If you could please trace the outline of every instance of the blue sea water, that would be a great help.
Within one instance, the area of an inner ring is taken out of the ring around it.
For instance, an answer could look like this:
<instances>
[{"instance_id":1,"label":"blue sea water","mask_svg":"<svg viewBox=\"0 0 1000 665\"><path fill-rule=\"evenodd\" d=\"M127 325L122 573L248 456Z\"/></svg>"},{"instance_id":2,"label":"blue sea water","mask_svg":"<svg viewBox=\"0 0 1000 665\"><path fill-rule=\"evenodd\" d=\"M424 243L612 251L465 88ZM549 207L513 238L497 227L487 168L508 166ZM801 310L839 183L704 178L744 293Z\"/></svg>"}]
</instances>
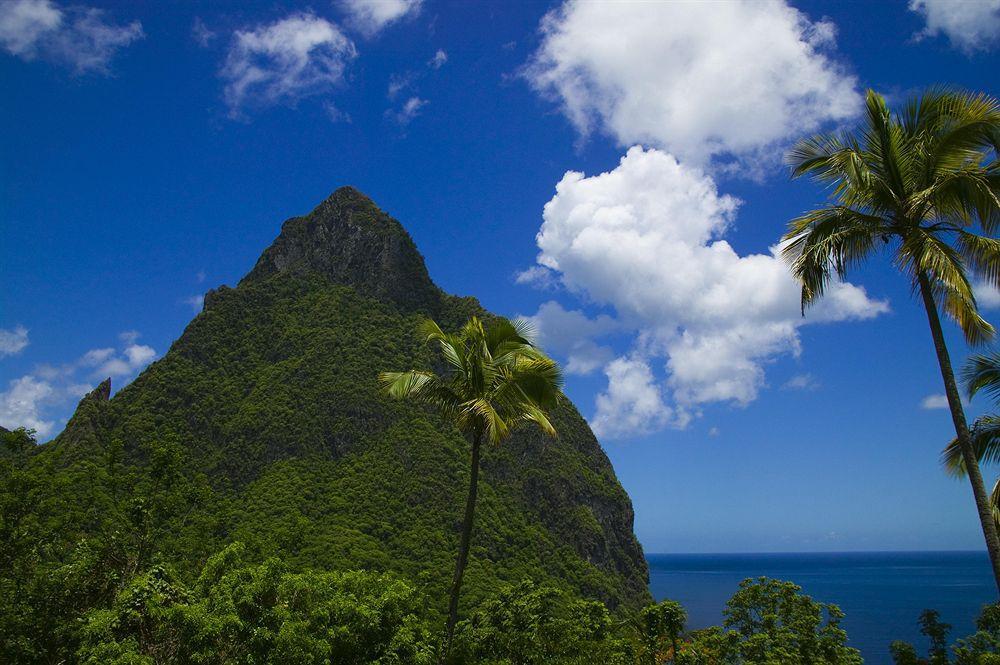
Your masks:
<instances>
[{"instance_id":1,"label":"blue sea water","mask_svg":"<svg viewBox=\"0 0 1000 665\"><path fill-rule=\"evenodd\" d=\"M842 625L848 633L850 645L860 649L867 665L889 665L891 661L887 647L892 640L900 639L912 642L922 654L926 649L926 640L919 633L917 617L924 608L933 608L940 612L942 620L953 625L952 637L971 634L979 608L997 598L987 555L983 552L881 552L873 553L715 554L651 554L647 556L650 570L650 590L656 601L668 598L681 602L688 612L690 630L720 624L725 603L744 578L763 576L795 582L817 601L838 604L846 615Z\"/></svg>"}]
</instances>

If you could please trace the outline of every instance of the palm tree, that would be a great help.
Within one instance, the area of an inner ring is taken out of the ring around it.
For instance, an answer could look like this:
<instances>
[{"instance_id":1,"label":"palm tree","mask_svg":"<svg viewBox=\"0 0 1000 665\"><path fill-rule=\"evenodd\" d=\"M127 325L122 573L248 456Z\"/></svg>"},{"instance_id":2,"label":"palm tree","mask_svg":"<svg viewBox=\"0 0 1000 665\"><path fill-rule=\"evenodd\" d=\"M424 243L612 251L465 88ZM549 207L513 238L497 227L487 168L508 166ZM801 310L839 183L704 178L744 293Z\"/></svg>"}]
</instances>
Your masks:
<instances>
[{"instance_id":1,"label":"palm tree","mask_svg":"<svg viewBox=\"0 0 1000 665\"><path fill-rule=\"evenodd\" d=\"M989 354L972 356L962 370L962 379L970 399L983 389L1000 405L1000 352L995 351ZM995 463L1000 461L1000 415L991 414L979 417L970 429L970 435L977 461L981 463ZM965 477L967 473L959 442L955 437L946 447L942 453L942 462L948 472L958 477ZM1000 531L1000 478L995 483L989 497L992 518Z\"/></svg>"},{"instance_id":2,"label":"palm tree","mask_svg":"<svg viewBox=\"0 0 1000 665\"><path fill-rule=\"evenodd\" d=\"M862 263L880 248L890 253L896 267L910 279L925 308L959 446L972 488L997 584L1000 591L1000 544L963 410L941 325L939 307L960 326L969 344L979 344L993 337L995 329L979 315L969 273L993 287L1000 286L1000 241L992 237L1000 225L1000 103L991 96L936 88L908 101L899 113L891 114L881 96L869 90L863 124L852 133L819 135L800 141L788 154L793 177L807 175L832 188L831 203L792 220L784 237L783 254L802 286L802 311L820 297L832 278L844 279L848 270Z\"/></svg>"},{"instance_id":3,"label":"palm tree","mask_svg":"<svg viewBox=\"0 0 1000 665\"><path fill-rule=\"evenodd\" d=\"M469 486L459 548L450 595L448 619L442 661L447 657L457 620L459 595L467 562L477 495L481 448L483 442L497 446L520 424L533 423L550 436L557 434L545 412L555 405L561 394L562 378L559 366L530 342L529 325L525 322L497 318L485 323L474 316L455 334L445 334L433 320L426 320L419 328L420 335L429 343L435 342L439 345L448 369L447 375L439 376L429 371L383 372L379 380L392 397L413 399L434 406L469 439L471 444L471 465Z\"/></svg>"}]
</instances>

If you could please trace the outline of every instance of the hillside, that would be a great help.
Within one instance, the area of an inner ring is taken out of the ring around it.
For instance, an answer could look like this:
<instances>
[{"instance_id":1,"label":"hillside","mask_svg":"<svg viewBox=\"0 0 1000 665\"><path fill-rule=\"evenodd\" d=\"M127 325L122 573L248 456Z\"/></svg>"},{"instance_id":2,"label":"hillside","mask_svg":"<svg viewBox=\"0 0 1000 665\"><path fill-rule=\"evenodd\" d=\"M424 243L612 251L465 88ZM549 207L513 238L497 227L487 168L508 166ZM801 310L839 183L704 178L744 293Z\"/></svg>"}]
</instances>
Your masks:
<instances>
[{"instance_id":1,"label":"hillside","mask_svg":"<svg viewBox=\"0 0 1000 665\"><path fill-rule=\"evenodd\" d=\"M68 561L96 533L113 534L117 555L136 567L162 561L190 580L211 554L233 541L242 541L254 560L277 554L298 569L390 571L409 578L442 606L427 609L443 613L454 559L466 483L468 445L420 407L388 400L376 387L378 371L434 364L434 355L417 340L414 329L421 317L432 316L446 328L456 328L472 314L487 315L475 299L449 296L433 285L422 259L405 229L353 188L341 188L308 215L286 220L278 237L235 288L222 287L207 294L204 307L166 354L111 399L105 383L83 399L64 432L21 462L27 482L2 498L17 507L18 524L31 524L32 542L21 540L16 529L6 536L5 555L18 566ZM632 506L586 422L568 400L553 416L560 436L553 440L525 430L485 456L475 534L462 607L471 608L502 584L529 577L618 606L637 606L648 599L646 564L632 530Z\"/></svg>"}]
</instances>

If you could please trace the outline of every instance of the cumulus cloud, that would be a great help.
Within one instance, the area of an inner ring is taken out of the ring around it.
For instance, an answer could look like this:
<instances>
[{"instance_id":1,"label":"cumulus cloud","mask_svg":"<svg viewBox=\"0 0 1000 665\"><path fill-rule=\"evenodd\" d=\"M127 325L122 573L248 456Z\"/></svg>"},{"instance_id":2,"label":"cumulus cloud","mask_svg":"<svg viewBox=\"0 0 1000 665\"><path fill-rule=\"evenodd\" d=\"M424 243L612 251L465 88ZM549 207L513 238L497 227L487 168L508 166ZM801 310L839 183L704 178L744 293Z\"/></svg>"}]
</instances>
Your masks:
<instances>
[{"instance_id":1,"label":"cumulus cloud","mask_svg":"<svg viewBox=\"0 0 1000 665\"><path fill-rule=\"evenodd\" d=\"M45 437L51 433L54 422L43 418L41 412L45 402L52 397L54 391L51 385L47 382L28 375L9 382L7 391L0 392L0 425L10 429L22 427L36 430L39 437Z\"/></svg>"},{"instance_id":2,"label":"cumulus cloud","mask_svg":"<svg viewBox=\"0 0 1000 665\"><path fill-rule=\"evenodd\" d=\"M605 370L608 380L608 389L598 396L596 402L596 413L590 423L597 437L617 438L654 432L666 426L674 416L673 410L665 403L660 389L649 366L644 360L634 357L620 357L608 364Z\"/></svg>"},{"instance_id":3,"label":"cumulus cloud","mask_svg":"<svg viewBox=\"0 0 1000 665\"><path fill-rule=\"evenodd\" d=\"M842 121L854 115L862 105L855 81L830 55L835 43L835 26L826 20L814 22L782 0L735 0L728 2L592 2L568 0L541 20L541 44L524 71L532 87L559 103L566 116L584 137L599 129L624 146L640 143L666 149L683 161L705 165L715 157L757 157L765 153L775 156L788 137L813 131L828 121Z\"/></svg>"},{"instance_id":4,"label":"cumulus cloud","mask_svg":"<svg viewBox=\"0 0 1000 665\"><path fill-rule=\"evenodd\" d=\"M7 0L0 4L0 46L9 53L27 61L42 59L68 66L80 74L89 73L108 74L110 63L118 51L144 36L140 21L135 21L125 24L114 24L107 21L102 10L86 7L63 7L49 0Z\"/></svg>"},{"instance_id":5,"label":"cumulus cloud","mask_svg":"<svg viewBox=\"0 0 1000 665\"><path fill-rule=\"evenodd\" d=\"M1000 0L910 0L909 9L923 16L926 24L924 29L918 34L917 39L942 35L946 36L954 48L971 55L978 51L986 51L1000 43Z\"/></svg>"},{"instance_id":6,"label":"cumulus cloud","mask_svg":"<svg viewBox=\"0 0 1000 665\"><path fill-rule=\"evenodd\" d=\"M19 325L11 330L0 329L0 358L18 354L29 345L28 330L24 327Z\"/></svg>"},{"instance_id":7,"label":"cumulus cloud","mask_svg":"<svg viewBox=\"0 0 1000 665\"><path fill-rule=\"evenodd\" d=\"M423 0L343 0L342 5L348 16L349 23L365 36L370 37L374 35L390 24L408 15L418 13Z\"/></svg>"},{"instance_id":8,"label":"cumulus cloud","mask_svg":"<svg viewBox=\"0 0 1000 665\"><path fill-rule=\"evenodd\" d=\"M922 399L920 405L922 409L929 410L947 409L949 406L946 395L941 394L931 394Z\"/></svg>"},{"instance_id":9,"label":"cumulus cloud","mask_svg":"<svg viewBox=\"0 0 1000 665\"><path fill-rule=\"evenodd\" d=\"M336 25L311 13L301 13L248 30L236 31L221 73L225 82L224 97L232 116L239 117L247 107L263 107L281 104L293 105L305 97L327 93L343 82L346 66L358 55L355 46Z\"/></svg>"},{"instance_id":10,"label":"cumulus cloud","mask_svg":"<svg viewBox=\"0 0 1000 665\"><path fill-rule=\"evenodd\" d=\"M673 156L655 149L630 148L615 170L590 177L571 171L557 184L555 196L544 206L543 223L537 237L538 264L555 273L566 288L586 301L614 308L619 324L635 334L633 352L609 371L609 390L600 396L594 421L604 434L623 435L628 431L645 432L667 423L681 425L706 402L731 402L744 406L755 399L765 381L764 364L780 355L800 353L799 328L804 324L870 318L888 310L887 302L870 299L863 288L847 283L832 283L827 296L803 318L799 308L800 289L775 247L762 254L739 255L723 237L734 220L741 201L718 192L714 180L699 169L681 165ZM621 407L626 394L642 397L646 414L656 411L650 405L660 403L636 387L654 380L652 360L662 361L662 387L673 401L673 414L662 408L651 424L636 428L636 412ZM550 305L540 310L541 328L553 314L567 317ZM581 338L591 332L581 325Z\"/></svg>"}]
</instances>

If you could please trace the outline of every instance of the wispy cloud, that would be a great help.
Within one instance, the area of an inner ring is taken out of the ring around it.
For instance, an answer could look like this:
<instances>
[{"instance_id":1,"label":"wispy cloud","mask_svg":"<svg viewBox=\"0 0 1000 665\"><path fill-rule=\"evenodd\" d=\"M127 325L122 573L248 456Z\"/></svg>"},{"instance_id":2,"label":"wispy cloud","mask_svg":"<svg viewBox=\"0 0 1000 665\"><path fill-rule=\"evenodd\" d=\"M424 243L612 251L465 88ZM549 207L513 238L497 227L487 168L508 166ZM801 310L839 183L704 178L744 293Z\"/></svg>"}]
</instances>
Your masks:
<instances>
[{"instance_id":1,"label":"wispy cloud","mask_svg":"<svg viewBox=\"0 0 1000 665\"><path fill-rule=\"evenodd\" d=\"M970 56L978 52L990 50L1000 44L1000 0L910 0L909 9L925 18L925 28L915 36L919 39L941 35L947 37L953 47Z\"/></svg>"},{"instance_id":2,"label":"wispy cloud","mask_svg":"<svg viewBox=\"0 0 1000 665\"><path fill-rule=\"evenodd\" d=\"M438 49L435 54L428 63L431 68L435 69L439 69L448 61L448 57L446 52L442 49Z\"/></svg>"},{"instance_id":3,"label":"wispy cloud","mask_svg":"<svg viewBox=\"0 0 1000 665\"><path fill-rule=\"evenodd\" d=\"M929 410L945 409L949 408L947 397L942 394L932 394L922 398L920 405L922 409Z\"/></svg>"},{"instance_id":4,"label":"wispy cloud","mask_svg":"<svg viewBox=\"0 0 1000 665\"><path fill-rule=\"evenodd\" d=\"M349 24L368 38L373 36L391 24L409 15L416 15L421 8L422 0L342 0L341 4L347 15Z\"/></svg>"},{"instance_id":5,"label":"wispy cloud","mask_svg":"<svg viewBox=\"0 0 1000 665\"><path fill-rule=\"evenodd\" d=\"M18 354L29 345L29 339L28 330L23 326L18 325L14 329L10 330L0 329L0 358Z\"/></svg>"},{"instance_id":6,"label":"wispy cloud","mask_svg":"<svg viewBox=\"0 0 1000 665\"><path fill-rule=\"evenodd\" d=\"M816 390L820 387L820 383L814 376L808 373L796 375L787 380L782 386L783 389L790 390L811 391Z\"/></svg>"},{"instance_id":7,"label":"wispy cloud","mask_svg":"<svg viewBox=\"0 0 1000 665\"><path fill-rule=\"evenodd\" d=\"M419 115L422 109L428 105L428 101L417 96L412 96L398 109L390 109L386 111L386 117L392 120L397 124L402 127L409 125L412 120Z\"/></svg>"},{"instance_id":8,"label":"wispy cloud","mask_svg":"<svg viewBox=\"0 0 1000 665\"><path fill-rule=\"evenodd\" d=\"M328 93L343 83L346 66L358 55L355 46L334 23L310 13L301 13L247 30L236 31L220 75L225 82L224 97L232 117L242 117L247 109L281 105L293 106L303 98Z\"/></svg>"},{"instance_id":9,"label":"wispy cloud","mask_svg":"<svg viewBox=\"0 0 1000 665\"><path fill-rule=\"evenodd\" d=\"M109 74L111 60L120 50L145 36L139 20L119 25L106 20L106 12L99 9L79 6L61 6L49 0L7 0L0 3L0 46L10 54L27 61L41 59L67 66L79 74L90 73Z\"/></svg>"}]
</instances>

